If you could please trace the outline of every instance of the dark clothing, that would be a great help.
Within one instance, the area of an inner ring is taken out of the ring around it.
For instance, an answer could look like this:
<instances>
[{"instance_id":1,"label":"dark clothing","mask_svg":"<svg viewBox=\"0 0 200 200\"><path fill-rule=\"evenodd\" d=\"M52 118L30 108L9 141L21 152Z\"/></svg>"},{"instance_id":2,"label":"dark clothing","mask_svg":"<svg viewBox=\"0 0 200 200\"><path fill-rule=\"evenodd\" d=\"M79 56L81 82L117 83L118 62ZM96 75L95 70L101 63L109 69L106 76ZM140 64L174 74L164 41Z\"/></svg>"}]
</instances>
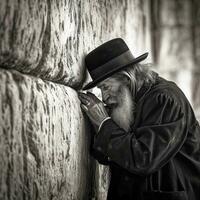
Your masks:
<instances>
[{"instance_id":1,"label":"dark clothing","mask_svg":"<svg viewBox=\"0 0 200 200\"><path fill-rule=\"evenodd\" d=\"M130 200L200 200L200 128L189 102L188 101L182 91L178 88L176 84L159 77L154 85L143 86L137 94L136 109L136 118L130 132L126 132L121 128L111 119L104 122L98 134L95 135L93 146L94 156L101 164L109 164L111 172L111 180L107 200L113 200L117 199Z\"/></svg>"}]
</instances>

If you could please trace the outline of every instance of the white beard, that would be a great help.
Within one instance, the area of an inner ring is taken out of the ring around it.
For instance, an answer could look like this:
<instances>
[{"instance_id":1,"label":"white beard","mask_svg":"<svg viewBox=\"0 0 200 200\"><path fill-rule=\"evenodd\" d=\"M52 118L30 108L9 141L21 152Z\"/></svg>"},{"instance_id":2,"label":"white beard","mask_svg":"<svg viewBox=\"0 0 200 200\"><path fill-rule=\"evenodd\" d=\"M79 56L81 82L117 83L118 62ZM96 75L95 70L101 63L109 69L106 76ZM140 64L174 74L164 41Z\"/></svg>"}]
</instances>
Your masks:
<instances>
[{"instance_id":1,"label":"white beard","mask_svg":"<svg viewBox=\"0 0 200 200\"><path fill-rule=\"evenodd\" d=\"M135 104L133 98L130 91L127 87L124 87L120 89L118 96L118 104L116 107L112 108L111 113L111 118L122 128L126 131L128 132L130 130L130 126L134 123L134 116Z\"/></svg>"}]
</instances>

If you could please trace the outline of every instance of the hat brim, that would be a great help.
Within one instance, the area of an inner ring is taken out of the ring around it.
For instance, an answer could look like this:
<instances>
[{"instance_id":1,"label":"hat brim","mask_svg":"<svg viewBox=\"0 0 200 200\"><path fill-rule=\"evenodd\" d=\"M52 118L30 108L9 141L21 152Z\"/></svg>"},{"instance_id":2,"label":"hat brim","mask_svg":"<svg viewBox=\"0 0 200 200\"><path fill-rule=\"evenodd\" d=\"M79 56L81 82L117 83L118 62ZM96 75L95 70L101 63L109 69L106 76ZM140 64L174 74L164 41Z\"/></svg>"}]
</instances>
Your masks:
<instances>
[{"instance_id":1,"label":"hat brim","mask_svg":"<svg viewBox=\"0 0 200 200\"><path fill-rule=\"evenodd\" d=\"M104 80L112 75L117 72L121 70L130 65L138 63L147 58L148 54L149 53L145 53L140 56L134 59L129 63L125 64L127 65L119 66L117 67L107 73L106 73L93 81L90 82L81 89L86 90L93 88L94 87L100 82Z\"/></svg>"}]
</instances>

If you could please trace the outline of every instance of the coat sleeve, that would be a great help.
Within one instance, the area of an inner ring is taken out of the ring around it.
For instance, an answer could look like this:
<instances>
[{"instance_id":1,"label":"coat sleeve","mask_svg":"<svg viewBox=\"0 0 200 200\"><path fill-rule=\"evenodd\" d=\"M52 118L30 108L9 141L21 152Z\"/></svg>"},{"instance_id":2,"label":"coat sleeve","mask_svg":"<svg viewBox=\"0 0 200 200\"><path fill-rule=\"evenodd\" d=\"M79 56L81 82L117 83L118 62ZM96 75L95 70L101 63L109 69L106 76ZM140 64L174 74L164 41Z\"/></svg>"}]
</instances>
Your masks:
<instances>
[{"instance_id":1,"label":"coat sleeve","mask_svg":"<svg viewBox=\"0 0 200 200\"><path fill-rule=\"evenodd\" d=\"M100 151L99 151L94 148L93 148L94 138L96 131L95 132L95 127L93 126L89 127L91 128L91 141L90 150L90 154L93 158L97 159L100 164L105 165L109 165L109 161L107 156Z\"/></svg>"},{"instance_id":2,"label":"coat sleeve","mask_svg":"<svg viewBox=\"0 0 200 200\"><path fill-rule=\"evenodd\" d=\"M147 175L156 171L168 162L177 152L181 147L185 139L187 132L186 124L182 106L175 100L177 99L171 97L167 94L159 93L146 100L142 108L139 112L142 112L142 119L139 127L138 127L132 132L127 132L121 128L111 119L104 122L98 134L95 135L93 147L95 150L100 152L111 159L110 160L125 169L133 173L140 175Z\"/></svg>"}]
</instances>

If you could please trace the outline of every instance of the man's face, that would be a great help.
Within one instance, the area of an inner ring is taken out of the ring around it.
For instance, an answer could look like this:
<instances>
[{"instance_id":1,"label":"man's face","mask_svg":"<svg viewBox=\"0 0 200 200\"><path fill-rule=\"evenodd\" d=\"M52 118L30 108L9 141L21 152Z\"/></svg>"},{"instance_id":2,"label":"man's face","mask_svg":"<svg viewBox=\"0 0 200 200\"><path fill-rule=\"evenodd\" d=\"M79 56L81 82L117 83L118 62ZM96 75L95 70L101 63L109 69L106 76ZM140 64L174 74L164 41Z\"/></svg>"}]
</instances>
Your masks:
<instances>
[{"instance_id":1,"label":"man's face","mask_svg":"<svg viewBox=\"0 0 200 200\"><path fill-rule=\"evenodd\" d=\"M118 79L114 77L109 77L111 78L108 78L98 84L97 87L101 89L102 97L102 101L110 107L115 107L120 103L119 100L119 95L122 88L123 90L124 85L123 82L119 81Z\"/></svg>"},{"instance_id":2,"label":"man's face","mask_svg":"<svg viewBox=\"0 0 200 200\"><path fill-rule=\"evenodd\" d=\"M113 76L101 82L97 85L101 90L102 94L102 98L103 102L107 104L107 105L110 109L110 115L113 120L122 128L127 131L129 130L131 125L134 121L134 116L133 112L134 108L134 101L126 80L122 77L117 76ZM126 115L123 114L126 113Z\"/></svg>"}]
</instances>

